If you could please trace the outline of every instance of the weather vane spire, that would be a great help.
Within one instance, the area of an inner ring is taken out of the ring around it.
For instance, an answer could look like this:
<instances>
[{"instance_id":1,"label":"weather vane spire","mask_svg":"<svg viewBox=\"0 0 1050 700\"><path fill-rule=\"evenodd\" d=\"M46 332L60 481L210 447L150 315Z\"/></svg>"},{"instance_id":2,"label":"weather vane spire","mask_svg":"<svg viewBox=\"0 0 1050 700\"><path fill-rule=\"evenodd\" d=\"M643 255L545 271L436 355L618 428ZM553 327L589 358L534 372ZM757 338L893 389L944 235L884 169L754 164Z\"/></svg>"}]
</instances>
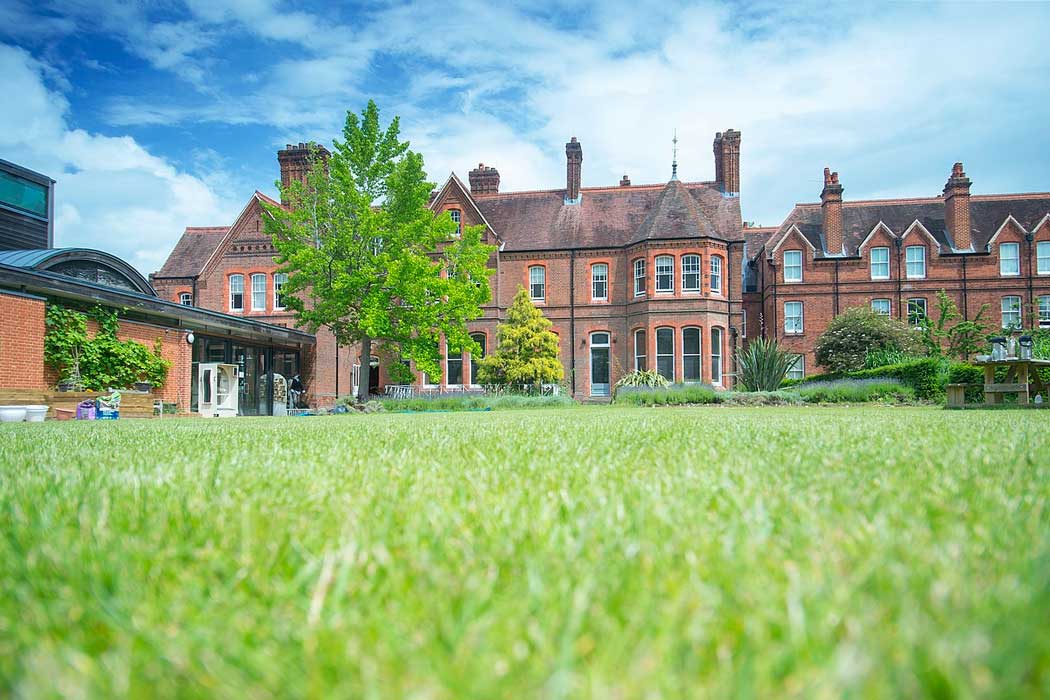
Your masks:
<instances>
[{"instance_id":1,"label":"weather vane spire","mask_svg":"<svg viewBox=\"0 0 1050 700\"><path fill-rule=\"evenodd\" d=\"M673 145L672 179L673 180L677 180L677 145L678 141L677 136L677 131L675 128L673 135L672 143Z\"/></svg>"}]
</instances>

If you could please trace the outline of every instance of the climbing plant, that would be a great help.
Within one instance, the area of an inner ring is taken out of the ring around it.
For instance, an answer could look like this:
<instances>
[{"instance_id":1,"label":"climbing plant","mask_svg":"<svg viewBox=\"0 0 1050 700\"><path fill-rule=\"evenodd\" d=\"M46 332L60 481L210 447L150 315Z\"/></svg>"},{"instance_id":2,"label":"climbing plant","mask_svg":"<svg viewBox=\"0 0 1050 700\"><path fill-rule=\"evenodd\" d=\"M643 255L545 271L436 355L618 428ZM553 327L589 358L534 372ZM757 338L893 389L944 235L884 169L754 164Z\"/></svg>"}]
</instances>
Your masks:
<instances>
[{"instance_id":1,"label":"climbing plant","mask_svg":"<svg viewBox=\"0 0 1050 700\"><path fill-rule=\"evenodd\" d=\"M157 387L163 386L171 363L161 356L161 339L157 338L152 350L143 344L133 340L120 340L117 336L119 321L117 311L97 306L85 312L52 303L46 307L44 361L66 380L71 380L86 390L99 391L111 388L127 388L138 382L148 382ZM98 329L93 338L88 336L88 319L96 321Z\"/></svg>"}]
</instances>

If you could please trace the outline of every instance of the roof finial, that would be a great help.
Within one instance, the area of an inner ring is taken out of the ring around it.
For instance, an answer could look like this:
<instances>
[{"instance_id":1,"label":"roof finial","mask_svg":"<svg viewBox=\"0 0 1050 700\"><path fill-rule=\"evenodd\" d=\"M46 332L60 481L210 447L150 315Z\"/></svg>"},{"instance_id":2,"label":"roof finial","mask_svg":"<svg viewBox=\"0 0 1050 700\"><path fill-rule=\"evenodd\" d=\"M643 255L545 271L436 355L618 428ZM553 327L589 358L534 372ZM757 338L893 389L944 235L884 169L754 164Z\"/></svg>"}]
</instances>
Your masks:
<instances>
[{"instance_id":1,"label":"roof finial","mask_svg":"<svg viewBox=\"0 0 1050 700\"><path fill-rule=\"evenodd\" d=\"M678 141L677 136L677 131L675 128L672 141L673 147L673 151L672 174L671 180L673 181L678 179L677 174L677 145Z\"/></svg>"}]
</instances>

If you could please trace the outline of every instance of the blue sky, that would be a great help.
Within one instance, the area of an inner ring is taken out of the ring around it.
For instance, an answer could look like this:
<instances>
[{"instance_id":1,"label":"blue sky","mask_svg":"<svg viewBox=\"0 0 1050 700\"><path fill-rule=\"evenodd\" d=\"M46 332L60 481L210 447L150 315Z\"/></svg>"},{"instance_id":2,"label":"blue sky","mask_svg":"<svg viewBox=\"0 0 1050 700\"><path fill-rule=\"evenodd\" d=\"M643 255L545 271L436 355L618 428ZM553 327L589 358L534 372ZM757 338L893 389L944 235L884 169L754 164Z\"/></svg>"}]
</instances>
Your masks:
<instances>
[{"instance_id":1,"label":"blue sky","mask_svg":"<svg viewBox=\"0 0 1050 700\"><path fill-rule=\"evenodd\" d=\"M57 245L97 247L119 254L147 273L158 268L185 226L230 223L255 188L275 195L276 151L284 143L311 140L330 144L346 114L374 97L386 117L401 115L403 135L424 155L431 178L438 183L483 161L500 169L503 190L560 187L564 179L564 143L575 134L584 145L583 185L614 185L627 172L635 184L668 180L672 131L678 129L680 174L691 181L713 178L711 143L714 132L731 127L742 131L742 205L745 219L769 226L780 222L795 202L818 199L825 164L840 172L847 199L938 195L955 161L962 160L977 192L1050 191L1050 51L1050 4L867 4L608 2L599 3L375 2L359 5L257 0L159 0L152 2L4 0L0 10L0 155L57 179Z\"/></svg>"}]
</instances>

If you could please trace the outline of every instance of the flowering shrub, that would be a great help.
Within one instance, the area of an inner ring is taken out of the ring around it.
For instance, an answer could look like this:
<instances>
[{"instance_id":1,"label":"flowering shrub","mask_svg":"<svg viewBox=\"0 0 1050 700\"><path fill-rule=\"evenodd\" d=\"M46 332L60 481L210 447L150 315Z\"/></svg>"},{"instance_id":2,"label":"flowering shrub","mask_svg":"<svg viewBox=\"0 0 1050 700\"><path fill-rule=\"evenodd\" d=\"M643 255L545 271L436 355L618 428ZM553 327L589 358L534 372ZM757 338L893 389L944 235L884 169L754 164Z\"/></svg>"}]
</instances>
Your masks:
<instances>
[{"instance_id":1,"label":"flowering shrub","mask_svg":"<svg viewBox=\"0 0 1050 700\"><path fill-rule=\"evenodd\" d=\"M878 351L914 354L920 351L920 344L913 331L903 322L877 313L868 307L853 307L831 320L824 333L818 338L815 349L816 362L833 373L864 369L869 353Z\"/></svg>"}]
</instances>

